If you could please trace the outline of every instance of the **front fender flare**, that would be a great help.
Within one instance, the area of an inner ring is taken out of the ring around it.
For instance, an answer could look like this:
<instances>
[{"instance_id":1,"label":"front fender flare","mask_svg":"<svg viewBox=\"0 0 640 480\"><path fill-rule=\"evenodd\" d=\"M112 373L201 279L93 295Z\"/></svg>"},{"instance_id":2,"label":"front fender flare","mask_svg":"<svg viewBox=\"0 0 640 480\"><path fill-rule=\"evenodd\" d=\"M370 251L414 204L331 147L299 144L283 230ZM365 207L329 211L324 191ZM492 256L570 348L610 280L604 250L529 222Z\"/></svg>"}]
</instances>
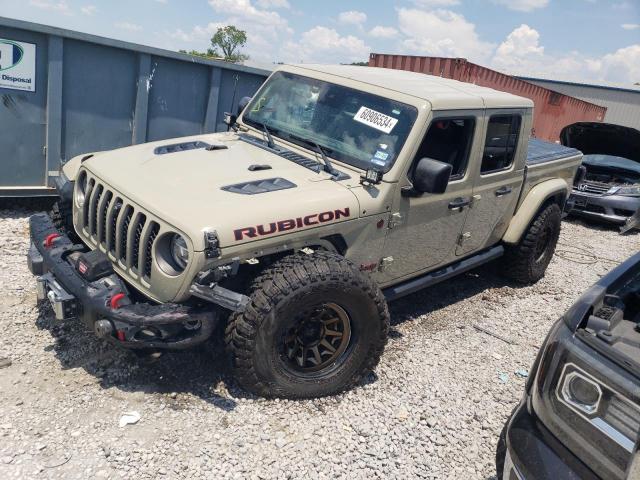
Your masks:
<instances>
[{"instance_id":1,"label":"front fender flare","mask_svg":"<svg viewBox=\"0 0 640 480\"><path fill-rule=\"evenodd\" d=\"M517 210L509 225L509 226L502 239L504 243L511 244L517 244L537 213L546 201L550 198L562 195L563 201L567 198L570 190L569 186L565 180L559 178L548 180L536 185L529 191Z\"/></svg>"}]
</instances>

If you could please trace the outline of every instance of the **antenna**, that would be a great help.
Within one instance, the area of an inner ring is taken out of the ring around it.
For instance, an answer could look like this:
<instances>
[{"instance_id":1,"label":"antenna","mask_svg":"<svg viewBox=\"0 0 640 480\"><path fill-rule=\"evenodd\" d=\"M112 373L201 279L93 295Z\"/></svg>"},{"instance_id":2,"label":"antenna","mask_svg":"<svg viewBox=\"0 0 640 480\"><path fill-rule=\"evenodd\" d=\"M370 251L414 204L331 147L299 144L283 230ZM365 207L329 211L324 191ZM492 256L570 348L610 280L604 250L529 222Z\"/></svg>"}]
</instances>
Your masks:
<instances>
[{"instance_id":1,"label":"antenna","mask_svg":"<svg viewBox=\"0 0 640 480\"><path fill-rule=\"evenodd\" d=\"M234 88L232 96L231 103L229 110L230 114L233 115L233 109L234 107L237 90L238 83L239 79L239 75L237 74L233 77L235 77ZM231 127L231 124L228 124L227 131L229 131Z\"/></svg>"}]
</instances>

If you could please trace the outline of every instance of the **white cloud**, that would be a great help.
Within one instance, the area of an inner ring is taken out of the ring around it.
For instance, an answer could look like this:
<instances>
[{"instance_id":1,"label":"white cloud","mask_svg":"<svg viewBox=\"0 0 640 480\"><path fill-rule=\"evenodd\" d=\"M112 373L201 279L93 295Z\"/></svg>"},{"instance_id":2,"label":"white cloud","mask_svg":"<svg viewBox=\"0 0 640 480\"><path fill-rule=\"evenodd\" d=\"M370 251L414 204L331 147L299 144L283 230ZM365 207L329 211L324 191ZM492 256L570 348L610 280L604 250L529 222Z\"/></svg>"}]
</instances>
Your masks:
<instances>
[{"instance_id":1,"label":"white cloud","mask_svg":"<svg viewBox=\"0 0 640 480\"><path fill-rule=\"evenodd\" d=\"M550 0L494 0L494 2L503 5L512 10L524 12L530 12L536 9L543 8L547 6Z\"/></svg>"},{"instance_id":2,"label":"white cloud","mask_svg":"<svg viewBox=\"0 0 640 480\"><path fill-rule=\"evenodd\" d=\"M640 44L631 45L617 50L601 57L590 57L578 51L565 52L560 55L547 53L541 44L539 32L524 24L512 31L496 50L495 54L490 63L491 66L508 74L530 76L539 76L583 82L587 81L606 81L631 84L640 80Z\"/></svg>"},{"instance_id":3,"label":"white cloud","mask_svg":"<svg viewBox=\"0 0 640 480\"><path fill-rule=\"evenodd\" d=\"M454 6L460 4L460 0L413 0L413 3L420 7L428 8L441 7L447 7Z\"/></svg>"},{"instance_id":4,"label":"white cloud","mask_svg":"<svg viewBox=\"0 0 640 480\"><path fill-rule=\"evenodd\" d=\"M42 9L47 10L59 12L65 14L71 14L70 8L67 2L63 0L58 1L44 0L30 0L29 5Z\"/></svg>"},{"instance_id":5,"label":"white cloud","mask_svg":"<svg viewBox=\"0 0 640 480\"><path fill-rule=\"evenodd\" d=\"M345 24L357 25L361 25L366 22L367 16L364 12L356 11L350 11L341 12L338 17L338 22Z\"/></svg>"},{"instance_id":6,"label":"white cloud","mask_svg":"<svg viewBox=\"0 0 640 480\"><path fill-rule=\"evenodd\" d=\"M288 0L257 0L256 2L258 6L265 9L274 8L280 8L289 9L290 7Z\"/></svg>"},{"instance_id":7,"label":"white cloud","mask_svg":"<svg viewBox=\"0 0 640 480\"><path fill-rule=\"evenodd\" d=\"M168 3L168 0L155 0L157 3L166 4Z\"/></svg>"},{"instance_id":8,"label":"white cloud","mask_svg":"<svg viewBox=\"0 0 640 480\"><path fill-rule=\"evenodd\" d=\"M623 24L622 23L621 27L626 30L633 30L640 29L640 24L636 24L627 23Z\"/></svg>"},{"instance_id":9,"label":"white cloud","mask_svg":"<svg viewBox=\"0 0 640 480\"><path fill-rule=\"evenodd\" d=\"M275 47L287 41L293 33L286 19L277 12L260 6L268 5L274 8L285 8L288 3L281 0L231 0L208 0L209 4L217 15L217 21L203 26L195 26L190 32L179 29L167 35L183 44L174 48L192 48L202 51L210 46L209 40L218 28L227 25L233 25L247 32L247 45L240 51L249 55L252 60L271 62L275 60L278 53ZM188 42L192 45L183 45Z\"/></svg>"},{"instance_id":10,"label":"white cloud","mask_svg":"<svg viewBox=\"0 0 640 480\"><path fill-rule=\"evenodd\" d=\"M309 63L327 63L334 64L342 62L367 61L371 49L363 40L353 35L341 36L336 30L321 26L316 26L302 34L299 42L288 41L283 50L285 61Z\"/></svg>"},{"instance_id":11,"label":"white cloud","mask_svg":"<svg viewBox=\"0 0 640 480\"><path fill-rule=\"evenodd\" d=\"M87 5L81 7L81 13L88 16L94 16L97 11L97 7L94 5Z\"/></svg>"},{"instance_id":12,"label":"white cloud","mask_svg":"<svg viewBox=\"0 0 640 480\"><path fill-rule=\"evenodd\" d=\"M475 30L475 25L469 22L460 14L447 10L440 9L432 11L426 11L415 9L399 8L398 13L399 30L407 37L402 43L404 48L413 54L426 55L463 57L470 60L482 62L490 56L495 45L482 41Z\"/></svg>"},{"instance_id":13,"label":"white cloud","mask_svg":"<svg viewBox=\"0 0 640 480\"><path fill-rule=\"evenodd\" d=\"M609 81L617 82L621 81L630 83L634 83L640 81L640 44L636 44L619 49L612 53L604 55L601 59L590 62L590 69L596 74L596 78Z\"/></svg>"},{"instance_id":14,"label":"white cloud","mask_svg":"<svg viewBox=\"0 0 640 480\"><path fill-rule=\"evenodd\" d=\"M522 24L508 35L504 42L499 45L494 56L492 63L494 67L503 70L520 70L528 64L535 61L544 55L544 47L539 45L540 34L526 24Z\"/></svg>"},{"instance_id":15,"label":"white cloud","mask_svg":"<svg viewBox=\"0 0 640 480\"><path fill-rule=\"evenodd\" d=\"M376 26L369 31L369 35L375 38L392 38L398 35L398 30L392 27L380 26Z\"/></svg>"},{"instance_id":16,"label":"white cloud","mask_svg":"<svg viewBox=\"0 0 640 480\"><path fill-rule=\"evenodd\" d=\"M115 27L119 29L124 30L131 32L135 32L140 31L143 29L140 25L125 21L123 21L115 23Z\"/></svg>"}]
</instances>

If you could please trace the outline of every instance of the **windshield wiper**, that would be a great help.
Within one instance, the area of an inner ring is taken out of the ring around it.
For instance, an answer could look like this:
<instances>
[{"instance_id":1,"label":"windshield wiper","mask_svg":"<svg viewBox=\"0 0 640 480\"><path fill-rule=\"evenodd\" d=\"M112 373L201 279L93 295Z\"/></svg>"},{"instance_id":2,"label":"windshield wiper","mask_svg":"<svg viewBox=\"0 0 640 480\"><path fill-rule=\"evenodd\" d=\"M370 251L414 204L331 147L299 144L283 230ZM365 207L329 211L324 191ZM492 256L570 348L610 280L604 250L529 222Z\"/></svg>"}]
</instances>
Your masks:
<instances>
[{"instance_id":1,"label":"windshield wiper","mask_svg":"<svg viewBox=\"0 0 640 480\"><path fill-rule=\"evenodd\" d=\"M261 125L265 134L267 138L267 145L268 147L273 149L275 146L275 144L272 136L271 133L267 127L265 123L261 123Z\"/></svg>"},{"instance_id":2,"label":"windshield wiper","mask_svg":"<svg viewBox=\"0 0 640 480\"><path fill-rule=\"evenodd\" d=\"M334 176L337 176L341 173L335 169L332 163L329 159L325 152L325 149L316 142L312 140L301 137L294 134L288 133L287 136L291 139L299 141L309 146L315 147L315 151L320 154L323 160L324 164L324 170L328 173Z\"/></svg>"}]
</instances>

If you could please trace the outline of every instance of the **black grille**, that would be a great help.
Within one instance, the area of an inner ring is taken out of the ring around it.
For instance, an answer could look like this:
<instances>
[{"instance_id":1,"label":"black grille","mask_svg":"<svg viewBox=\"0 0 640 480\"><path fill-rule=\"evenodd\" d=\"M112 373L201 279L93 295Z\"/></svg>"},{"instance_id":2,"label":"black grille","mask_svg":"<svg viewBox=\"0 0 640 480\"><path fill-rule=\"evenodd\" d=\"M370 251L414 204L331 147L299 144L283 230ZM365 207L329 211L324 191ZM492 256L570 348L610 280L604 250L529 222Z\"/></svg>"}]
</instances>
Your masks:
<instances>
[{"instance_id":1,"label":"black grille","mask_svg":"<svg viewBox=\"0 0 640 480\"><path fill-rule=\"evenodd\" d=\"M159 226L156 222L152 222L149 235L146 243L145 258L144 268L143 275L146 277L150 277L151 273L152 261L152 248L155 241L159 232Z\"/></svg>"},{"instance_id":2,"label":"black grille","mask_svg":"<svg viewBox=\"0 0 640 480\"><path fill-rule=\"evenodd\" d=\"M107 228L107 220L109 209L113 194L108 190L105 195L105 199L104 204L101 211L101 221L99 224L98 232L99 234L99 243L106 243Z\"/></svg>"},{"instance_id":3,"label":"black grille","mask_svg":"<svg viewBox=\"0 0 640 480\"><path fill-rule=\"evenodd\" d=\"M93 222L90 218L90 234L95 235L97 231L98 217L99 213L98 210L100 202L101 197L103 192L103 185L97 185L95 195L92 196L91 205L93 216Z\"/></svg>"},{"instance_id":4,"label":"black grille","mask_svg":"<svg viewBox=\"0 0 640 480\"><path fill-rule=\"evenodd\" d=\"M120 253L120 259L126 262L127 250L127 238L129 226L131 222L133 214L133 208L130 206L125 207L124 218L121 228Z\"/></svg>"},{"instance_id":5,"label":"black grille","mask_svg":"<svg viewBox=\"0 0 640 480\"><path fill-rule=\"evenodd\" d=\"M116 247L117 223L119 214L123 204L121 199L117 198L115 201L111 218L110 239L109 237L108 247L107 247L110 252L115 253Z\"/></svg>"},{"instance_id":6,"label":"black grille","mask_svg":"<svg viewBox=\"0 0 640 480\"><path fill-rule=\"evenodd\" d=\"M144 226L146 221L146 217L144 214L140 214L137 219L137 223L135 228L133 248L133 257L131 263L133 267L137 269L139 264L139 254L140 242Z\"/></svg>"},{"instance_id":7,"label":"black grille","mask_svg":"<svg viewBox=\"0 0 640 480\"><path fill-rule=\"evenodd\" d=\"M85 198L83 206L83 225L88 227L89 221L89 209L91 196L95 183L95 182L92 178L88 183L85 194Z\"/></svg>"}]
</instances>

